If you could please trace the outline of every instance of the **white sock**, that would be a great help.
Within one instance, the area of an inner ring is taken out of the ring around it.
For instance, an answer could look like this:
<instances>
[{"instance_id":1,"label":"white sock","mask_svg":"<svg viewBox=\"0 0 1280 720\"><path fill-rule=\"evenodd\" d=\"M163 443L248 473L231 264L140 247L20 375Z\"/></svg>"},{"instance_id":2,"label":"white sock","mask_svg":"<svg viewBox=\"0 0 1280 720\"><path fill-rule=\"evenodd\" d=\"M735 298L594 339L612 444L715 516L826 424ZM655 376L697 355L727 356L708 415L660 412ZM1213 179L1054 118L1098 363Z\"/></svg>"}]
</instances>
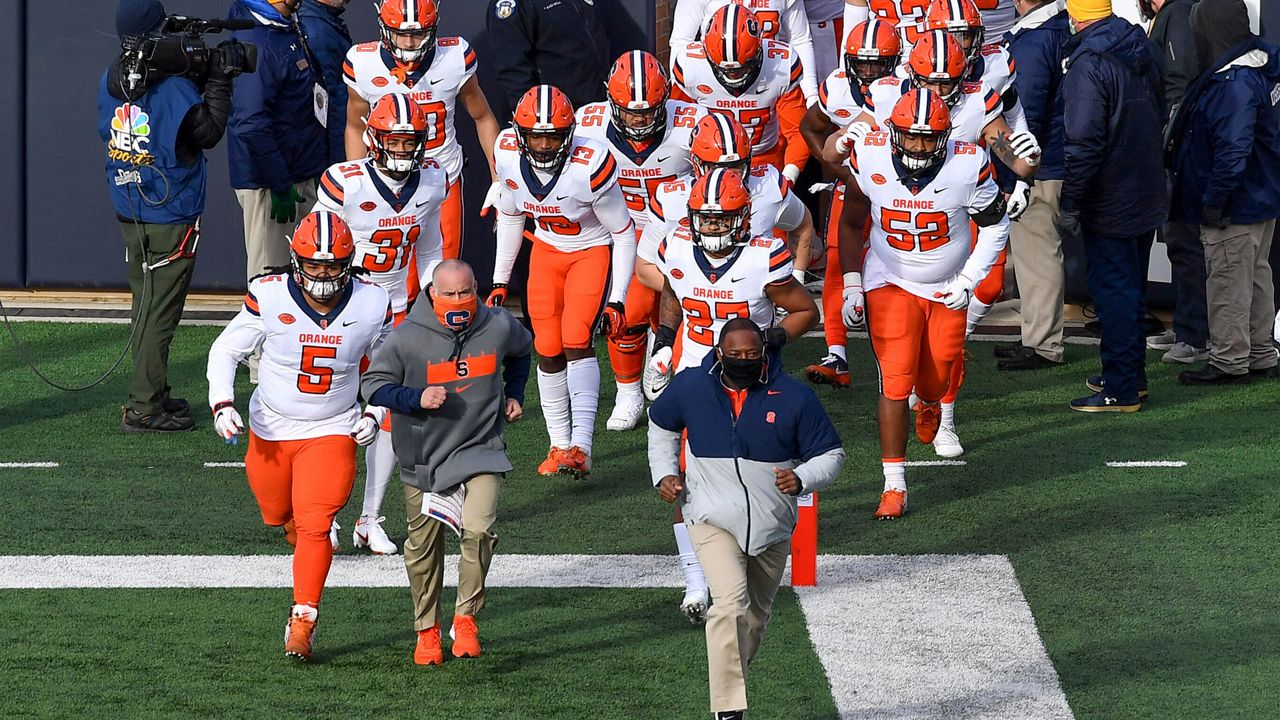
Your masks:
<instances>
[{"instance_id":1,"label":"white sock","mask_svg":"<svg viewBox=\"0 0 1280 720\"><path fill-rule=\"evenodd\" d=\"M601 375L597 358L595 356L569 361L567 365L568 389L571 400L572 416L572 430L571 445L581 447L589 456L592 450L594 427L599 401L600 379Z\"/></svg>"},{"instance_id":2,"label":"white sock","mask_svg":"<svg viewBox=\"0 0 1280 720\"><path fill-rule=\"evenodd\" d=\"M847 362L846 347L842 344L840 345L829 345L828 350L829 354L834 355Z\"/></svg>"},{"instance_id":3,"label":"white sock","mask_svg":"<svg viewBox=\"0 0 1280 720\"><path fill-rule=\"evenodd\" d=\"M682 571L684 578L686 592L706 589L707 585L705 577L691 540L687 526L681 522L673 524L673 529L680 558Z\"/></svg>"},{"instance_id":4,"label":"white sock","mask_svg":"<svg viewBox=\"0 0 1280 720\"><path fill-rule=\"evenodd\" d=\"M291 615L297 617L302 617L311 621L315 621L318 616L318 611L316 607L305 604L295 604L292 608Z\"/></svg>"},{"instance_id":5,"label":"white sock","mask_svg":"<svg viewBox=\"0 0 1280 720\"><path fill-rule=\"evenodd\" d=\"M539 368L537 374L541 406L549 435L551 446L566 449L570 446L571 432L569 387L567 369L554 373L549 373Z\"/></svg>"},{"instance_id":6,"label":"white sock","mask_svg":"<svg viewBox=\"0 0 1280 720\"><path fill-rule=\"evenodd\" d=\"M884 491L896 490L907 491L905 476L905 466L904 461L898 460L896 461L882 461L882 466L884 477Z\"/></svg>"},{"instance_id":7,"label":"white sock","mask_svg":"<svg viewBox=\"0 0 1280 720\"><path fill-rule=\"evenodd\" d=\"M986 315L992 306L981 302L975 298L971 298L967 310L967 316L966 337L972 334L976 327Z\"/></svg>"},{"instance_id":8,"label":"white sock","mask_svg":"<svg viewBox=\"0 0 1280 720\"><path fill-rule=\"evenodd\" d=\"M639 380L631 383L626 383L616 382L617 390L616 404L623 404L624 401L632 403L643 402L643 393L642 384Z\"/></svg>"},{"instance_id":9,"label":"white sock","mask_svg":"<svg viewBox=\"0 0 1280 720\"><path fill-rule=\"evenodd\" d=\"M381 430L372 444L367 447L365 456L366 474L362 515L373 518L379 517L380 508L396 464L396 460L390 432Z\"/></svg>"},{"instance_id":10,"label":"white sock","mask_svg":"<svg viewBox=\"0 0 1280 720\"><path fill-rule=\"evenodd\" d=\"M943 426L954 428L954 419L955 403L940 402L941 413L940 424Z\"/></svg>"}]
</instances>

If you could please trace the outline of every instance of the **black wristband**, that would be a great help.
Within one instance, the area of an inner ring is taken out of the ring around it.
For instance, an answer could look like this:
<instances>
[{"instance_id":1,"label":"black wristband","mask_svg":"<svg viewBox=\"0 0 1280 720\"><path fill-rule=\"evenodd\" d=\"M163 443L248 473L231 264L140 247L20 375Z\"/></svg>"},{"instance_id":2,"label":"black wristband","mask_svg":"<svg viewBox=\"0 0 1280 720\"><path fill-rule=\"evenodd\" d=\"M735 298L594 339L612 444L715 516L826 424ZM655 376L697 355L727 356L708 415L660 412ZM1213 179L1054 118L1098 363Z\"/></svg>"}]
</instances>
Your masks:
<instances>
[{"instance_id":1,"label":"black wristband","mask_svg":"<svg viewBox=\"0 0 1280 720\"><path fill-rule=\"evenodd\" d=\"M764 331L764 340L767 347L772 348L780 348L789 341L789 337L785 329L779 326L775 326L769 328Z\"/></svg>"},{"instance_id":2,"label":"black wristband","mask_svg":"<svg viewBox=\"0 0 1280 720\"><path fill-rule=\"evenodd\" d=\"M659 326L655 333L653 349L655 351L662 348L673 346L676 339L676 330L667 326Z\"/></svg>"}]
</instances>

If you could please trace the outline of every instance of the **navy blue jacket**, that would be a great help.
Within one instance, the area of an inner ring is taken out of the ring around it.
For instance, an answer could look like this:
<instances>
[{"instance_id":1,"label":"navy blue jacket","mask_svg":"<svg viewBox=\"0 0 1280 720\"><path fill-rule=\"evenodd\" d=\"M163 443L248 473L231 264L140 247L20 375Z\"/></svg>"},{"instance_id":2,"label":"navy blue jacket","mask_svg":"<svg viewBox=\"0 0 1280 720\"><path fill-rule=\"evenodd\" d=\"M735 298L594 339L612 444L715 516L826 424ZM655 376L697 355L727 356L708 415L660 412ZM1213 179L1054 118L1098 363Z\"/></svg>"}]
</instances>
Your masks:
<instances>
[{"instance_id":1,"label":"navy blue jacket","mask_svg":"<svg viewBox=\"0 0 1280 720\"><path fill-rule=\"evenodd\" d=\"M255 29L233 33L238 40L255 44L258 49L257 72L238 75L233 82L232 105L227 134L230 178L233 189L267 188L276 192L285 192L294 183L317 178L327 166L328 142L324 128L317 119L313 108L314 86L319 79L306 55L296 23L291 20L282 24L265 24L249 8L269 17L280 17L264 0L235 0L228 18L255 20Z\"/></svg>"},{"instance_id":2,"label":"navy blue jacket","mask_svg":"<svg viewBox=\"0 0 1280 720\"><path fill-rule=\"evenodd\" d=\"M1165 115L1160 61L1154 47L1139 27L1118 16L1111 16L1085 28L1067 42L1067 70L1062 89L1064 100L1064 181L1060 201L1061 212L1078 212L1085 234L1125 237L1148 233L1165 223L1168 201L1161 149Z\"/></svg>"},{"instance_id":3,"label":"navy blue jacket","mask_svg":"<svg viewBox=\"0 0 1280 720\"><path fill-rule=\"evenodd\" d=\"M1036 9L1024 16L1006 36L1008 49L1017 66L1015 86L1025 112L1029 128L1042 147L1042 158L1036 174L1036 179L1063 180L1063 118L1062 73L1063 45L1070 36L1066 11L1054 12L1056 5L1052 3Z\"/></svg>"},{"instance_id":4,"label":"navy blue jacket","mask_svg":"<svg viewBox=\"0 0 1280 720\"><path fill-rule=\"evenodd\" d=\"M343 65L346 54L353 44L351 37L342 16L345 9L332 7L315 0L304 0L297 14L312 54L319 67L325 89L329 96L328 120L327 129L329 154L327 160L329 165L345 161L345 149L344 144L348 90L343 78Z\"/></svg>"},{"instance_id":5,"label":"navy blue jacket","mask_svg":"<svg viewBox=\"0 0 1280 720\"><path fill-rule=\"evenodd\" d=\"M1174 177L1171 220L1193 224L1199 224L1204 207L1215 207L1234 224L1253 224L1280 217L1280 107L1274 102L1280 90L1280 49L1253 37L1227 54L1190 86L1174 119L1172 152Z\"/></svg>"}]
</instances>

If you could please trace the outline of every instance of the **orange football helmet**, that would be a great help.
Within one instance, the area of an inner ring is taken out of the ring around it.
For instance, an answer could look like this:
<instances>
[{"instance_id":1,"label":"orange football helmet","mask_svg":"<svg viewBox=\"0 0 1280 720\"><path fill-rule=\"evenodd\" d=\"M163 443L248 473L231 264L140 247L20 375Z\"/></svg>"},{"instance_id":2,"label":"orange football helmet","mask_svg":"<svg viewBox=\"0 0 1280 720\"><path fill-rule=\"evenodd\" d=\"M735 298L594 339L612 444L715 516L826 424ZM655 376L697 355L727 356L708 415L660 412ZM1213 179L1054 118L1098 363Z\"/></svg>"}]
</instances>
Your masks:
<instances>
[{"instance_id":1,"label":"orange football helmet","mask_svg":"<svg viewBox=\"0 0 1280 720\"><path fill-rule=\"evenodd\" d=\"M985 31L980 10L973 0L932 0L927 10L925 26L927 30L943 30L952 34L959 43L968 63L972 63L977 57L983 45Z\"/></svg>"},{"instance_id":2,"label":"orange football helmet","mask_svg":"<svg viewBox=\"0 0 1280 720\"><path fill-rule=\"evenodd\" d=\"M920 36L911 51L908 63L908 70L915 87L929 89L941 96L949 107L959 100L963 79L969 67L959 42L947 32L942 30L932 30Z\"/></svg>"},{"instance_id":3,"label":"orange football helmet","mask_svg":"<svg viewBox=\"0 0 1280 720\"><path fill-rule=\"evenodd\" d=\"M366 125L365 139L375 165L383 170L396 175L409 173L419 167L427 135L428 121L424 110L418 103L401 94L388 94L379 99L371 109ZM414 142L410 151L392 151L387 149L386 142L392 137L408 137Z\"/></svg>"},{"instance_id":4,"label":"orange football helmet","mask_svg":"<svg viewBox=\"0 0 1280 720\"><path fill-rule=\"evenodd\" d=\"M576 123L573 106L567 96L555 86L543 84L530 88L521 98L517 105L513 118L520 153L533 169L554 173L560 171L568 156ZM547 139L558 140L558 144L551 145Z\"/></svg>"},{"instance_id":5,"label":"orange football helmet","mask_svg":"<svg viewBox=\"0 0 1280 720\"><path fill-rule=\"evenodd\" d=\"M844 51L844 69L851 84L855 79L864 86L868 86L874 81L892 74L900 60L901 50L901 42L895 26L873 17L855 26L847 35Z\"/></svg>"},{"instance_id":6,"label":"orange football helmet","mask_svg":"<svg viewBox=\"0 0 1280 720\"><path fill-rule=\"evenodd\" d=\"M947 151L947 142L952 128L949 109L940 97L930 89L919 88L908 91L895 105L887 121L892 151L906 168L914 172L925 170L943 159Z\"/></svg>"},{"instance_id":7,"label":"orange football helmet","mask_svg":"<svg viewBox=\"0 0 1280 720\"><path fill-rule=\"evenodd\" d=\"M607 91L611 112L611 122L617 132L627 138L638 141L646 140L662 131L666 121L666 101L668 97L668 81L661 64L653 54L640 50L634 50L621 55L612 66L607 81ZM628 126L624 113L643 119L648 117L648 123L638 128Z\"/></svg>"},{"instance_id":8,"label":"orange football helmet","mask_svg":"<svg viewBox=\"0 0 1280 720\"><path fill-rule=\"evenodd\" d=\"M759 21L752 11L736 3L731 3L715 11L712 15L703 38L704 47L713 72L719 82L731 91L741 90L753 83L759 74L763 60L762 42Z\"/></svg>"},{"instance_id":9,"label":"orange football helmet","mask_svg":"<svg viewBox=\"0 0 1280 720\"><path fill-rule=\"evenodd\" d=\"M382 46L394 57L407 64L417 64L435 46L438 11L435 0L382 0L378 10ZM397 38L407 41L408 47L401 47L397 42Z\"/></svg>"},{"instance_id":10,"label":"orange football helmet","mask_svg":"<svg viewBox=\"0 0 1280 720\"><path fill-rule=\"evenodd\" d=\"M324 301L333 298L347 286L350 280L352 263L355 252L355 243L350 229L338 214L327 211L316 211L308 214L299 223L290 240L291 265L292 277L302 290L317 300ZM302 262L338 269L337 275L312 275L302 268Z\"/></svg>"},{"instance_id":11,"label":"orange football helmet","mask_svg":"<svg viewBox=\"0 0 1280 720\"><path fill-rule=\"evenodd\" d=\"M737 172L745 179L750 172L752 144L746 130L733 116L712 111L702 118L694 129L691 142L691 162L695 176L699 177L716 168L725 168Z\"/></svg>"},{"instance_id":12,"label":"orange football helmet","mask_svg":"<svg viewBox=\"0 0 1280 720\"><path fill-rule=\"evenodd\" d=\"M705 251L714 254L724 253L737 246L746 244L750 238L750 195L743 178L736 172L723 168L715 168L698 179L693 185L688 203L692 241Z\"/></svg>"}]
</instances>

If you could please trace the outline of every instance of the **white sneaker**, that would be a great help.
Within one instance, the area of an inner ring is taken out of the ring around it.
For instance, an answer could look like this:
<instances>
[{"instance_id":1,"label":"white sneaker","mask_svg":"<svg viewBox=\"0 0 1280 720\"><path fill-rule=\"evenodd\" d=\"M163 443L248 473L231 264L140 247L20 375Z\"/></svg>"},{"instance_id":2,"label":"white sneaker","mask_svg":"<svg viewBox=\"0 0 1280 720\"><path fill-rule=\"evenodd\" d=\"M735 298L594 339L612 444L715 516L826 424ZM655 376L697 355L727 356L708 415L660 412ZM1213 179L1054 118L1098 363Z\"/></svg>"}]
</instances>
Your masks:
<instances>
[{"instance_id":1,"label":"white sneaker","mask_svg":"<svg viewBox=\"0 0 1280 720\"><path fill-rule=\"evenodd\" d=\"M944 458L954 458L963 454L964 450L960 442L954 425L942 424L939 428L932 444L937 455Z\"/></svg>"},{"instance_id":2,"label":"white sneaker","mask_svg":"<svg viewBox=\"0 0 1280 720\"><path fill-rule=\"evenodd\" d=\"M1173 347L1176 342L1176 338L1174 332L1170 330L1164 330L1158 334L1152 335L1146 337L1146 345L1148 349L1163 350L1167 350Z\"/></svg>"},{"instance_id":3,"label":"white sneaker","mask_svg":"<svg viewBox=\"0 0 1280 720\"><path fill-rule=\"evenodd\" d=\"M368 516L361 516L357 521L353 534L353 543L356 548L368 548L373 554L384 555L397 554L398 546L391 541L381 526L387 517L381 516L375 518Z\"/></svg>"},{"instance_id":4,"label":"white sneaker","mask_svg":"<svg viewBox=\"0 0 1280 720\"><path fill-rule=\"evenodd\" d=\"M690 622L696 624L705 624L707 612L710 602L709 591L706 587L699 589L687 589L680 606L681 612L686 615Z\"/></svg>"},{"instance_id":5,"label":"white sneaker","mask_svg":"<svg viewBox=\"0 0 1280 720\"><path fill-rule=\"evenodd\" d=\"M644 413L644 394L628 395L618 394L613 410L607 421L606 427L610 431L627 431L635 428Z\"/></svg>"},{"instance_id":6,"label":"white sneaker","mask_svg":"<svg viewBox=\"0 0 1280 720\"><path fill-rule=\"evenodd\" d=\"M1168 351L1163 354L1161 359L1163 363L1173 363L1192 364L1204 361L1208 359L1209 355L1207 348L1197 348L1186 343L1182 342L1176 342Z\"/></svg>"},{"instance_id":7,"label":"white sneaker","mask_svg":"<svg viewBox=\"0 0 1280 720\"><path fill-rule=\"evenodd\" d=\"M334 552L338 552L340 548L339 534L338 533L341 528L335 517L331 524L330 537L331 545Z\"/></svg>"}]
</instances>

